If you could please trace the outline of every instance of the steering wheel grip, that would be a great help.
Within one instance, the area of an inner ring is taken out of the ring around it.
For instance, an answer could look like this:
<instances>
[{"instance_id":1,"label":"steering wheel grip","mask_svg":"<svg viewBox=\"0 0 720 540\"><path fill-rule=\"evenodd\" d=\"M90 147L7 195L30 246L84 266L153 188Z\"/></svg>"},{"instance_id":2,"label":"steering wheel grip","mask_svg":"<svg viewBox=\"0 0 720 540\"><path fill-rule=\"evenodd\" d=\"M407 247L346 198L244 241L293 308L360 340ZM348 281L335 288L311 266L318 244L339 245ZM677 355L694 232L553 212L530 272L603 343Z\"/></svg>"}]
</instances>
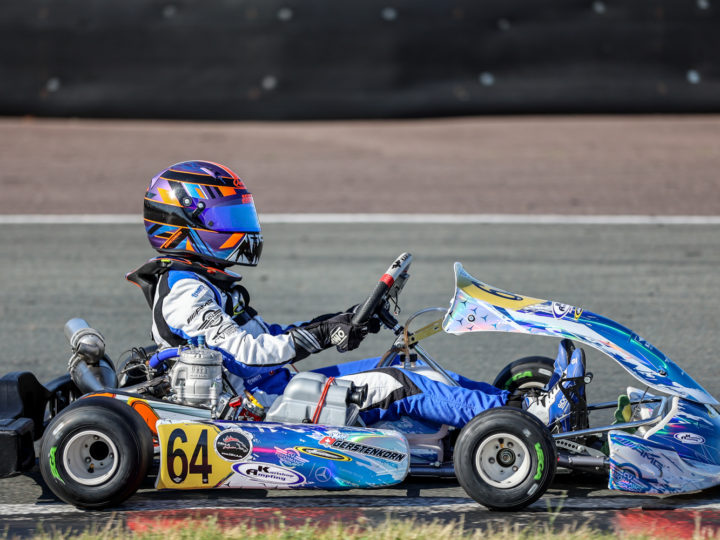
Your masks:
<instances>
[{"instance_id":1,"label":"steering wheel grip","mask_svg":"<svg viewBox=\"0 0 720 540\"><path fill-rule=\"evenodd\" d=\"M367 323L386 299L388 293L391 289L398 277L406 271L412 260L412 255L406 252L400 255L380 278L374 289L362 305L356 311L351 321L354 324L361 325Z\"/></svg>"}]
</instances>

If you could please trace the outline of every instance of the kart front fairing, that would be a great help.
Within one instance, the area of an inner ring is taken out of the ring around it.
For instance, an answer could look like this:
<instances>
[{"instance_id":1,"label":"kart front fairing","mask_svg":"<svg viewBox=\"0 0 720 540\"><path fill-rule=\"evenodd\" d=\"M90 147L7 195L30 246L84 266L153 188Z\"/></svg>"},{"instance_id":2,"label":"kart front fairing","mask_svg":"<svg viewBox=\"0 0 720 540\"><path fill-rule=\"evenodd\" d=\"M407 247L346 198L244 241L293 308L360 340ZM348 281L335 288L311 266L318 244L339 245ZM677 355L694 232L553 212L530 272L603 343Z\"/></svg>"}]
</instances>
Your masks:
<instances>
[{"instance_id":1,"label":"kart front fairing","mask_svg":"<svg viewBox=\"0 0 720 540\"><path fill-rule=\"evenodd\" d=\"M522 296L495 288L479 281L466 272L460 263L455 263L456 292L443 322L443 330L453 334L482 331L512 332L566 338L584 343L601 351L615 360L633 376L644 384L659 391L709 405L717 405L718 401L663 353L638 335L615 321L580 308L557 302Z\"/></svg>"},{"instance_id":2,"label":"kart front fairing","mask_svg":"<svg viewBox=\"0 0 720 540\"><path fill-rule=\"evenodd\" d=\"M674 397L664 418L650 429L631 433L619 430L611 431L608 436L610 464L608 488L629 492L661 494L690 492L716 486L720 481L720 416L711 407ZM650 398L646 393L635 389L637 398L640 394ZM655 405L647 404L642 407L651 407Z\"/></svg>"}]
</instances>

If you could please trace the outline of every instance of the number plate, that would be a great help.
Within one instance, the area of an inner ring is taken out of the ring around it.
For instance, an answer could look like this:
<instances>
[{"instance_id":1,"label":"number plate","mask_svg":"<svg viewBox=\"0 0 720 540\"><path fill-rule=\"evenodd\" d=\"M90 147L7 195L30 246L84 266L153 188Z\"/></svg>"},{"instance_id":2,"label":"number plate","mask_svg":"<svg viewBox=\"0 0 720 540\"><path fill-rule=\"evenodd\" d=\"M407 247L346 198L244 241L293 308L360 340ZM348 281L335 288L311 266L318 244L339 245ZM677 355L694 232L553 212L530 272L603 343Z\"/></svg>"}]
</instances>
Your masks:
<instances>
[{"instance_id":1,"label":"number plate","mask_svg":"<svg viewBox=\"0 0 720 540\"><path fill-rule=\"evenodd\" d=\"M161 457L160 468L156 488L161 489L191 489L214 488L232 474L231 463L219 457L215 451L214 442L220 430L211 423L174 422L170 423L158 422L157 427L161 450Z\"/></svg>"}]
</instances>

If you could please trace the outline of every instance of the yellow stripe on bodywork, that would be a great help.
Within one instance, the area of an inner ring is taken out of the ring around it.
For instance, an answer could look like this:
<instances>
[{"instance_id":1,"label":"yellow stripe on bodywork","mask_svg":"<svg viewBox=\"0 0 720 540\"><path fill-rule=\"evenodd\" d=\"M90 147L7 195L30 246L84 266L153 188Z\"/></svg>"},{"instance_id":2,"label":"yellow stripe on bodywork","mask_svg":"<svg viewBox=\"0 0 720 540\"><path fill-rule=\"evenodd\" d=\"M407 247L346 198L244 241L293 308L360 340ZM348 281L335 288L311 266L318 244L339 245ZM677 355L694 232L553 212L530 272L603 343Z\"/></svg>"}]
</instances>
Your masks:
<instances>
[{"instance_id":1,"label":"yellow stripe on bodywork","mask_svg":"<svg viewBox=\"0 0 720 540\"><path fill-rule=\"evenodd\" d=\"M529 297L525 297L499 289L494 288L481 282L470 280L461 275L457 275L457 288L470 297L497 307L514 310L519 310L529 306L546 302L545 300Z\"/></svg>"}]
</instances>

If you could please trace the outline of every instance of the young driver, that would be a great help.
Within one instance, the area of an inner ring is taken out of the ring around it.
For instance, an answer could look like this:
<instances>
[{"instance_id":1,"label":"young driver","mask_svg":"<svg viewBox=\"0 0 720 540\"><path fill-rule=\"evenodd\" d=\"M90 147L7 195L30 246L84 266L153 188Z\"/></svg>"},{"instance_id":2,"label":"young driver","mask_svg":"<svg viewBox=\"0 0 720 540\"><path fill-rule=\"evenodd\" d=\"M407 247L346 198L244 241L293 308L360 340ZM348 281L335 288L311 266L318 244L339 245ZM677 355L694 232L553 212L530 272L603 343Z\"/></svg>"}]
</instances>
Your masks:
<instances>
[{"instance_id":1,"label":"young driver","mask_svg":"<svg viewBox=\"0 0 720 540\"><path fill-rule=\"evenodd\" d=\"M266 408L284 389L293 374L285 366L333 346L341 353L358 347L369 331L377 331L376 321L363 326L352 324L353 312L325 314L307 322L286 326L268 323L251 307L249 294L240 284L241 277L228 269L234 265L255 266L259 262L263 244L261 230L252 196L241 179L227 167L208 161L187 161L170 166L152 179L144 199L144 223L151 246L161 254L127 276L141 287L153 312L152 336L160 348L181 346L192 338L203 336L208 346L222 353L225 367L233 376L235 391L250 390ZM368 387L367 397L361 407L361 416L368 425L380 420L392 420L404 415L436 423L462 427L483 410L508 404L509 393L486 383L478 382L450 373L461 386L450 386L398 367L372 369L378 359L336 365L334 374ZM566 412L569 405L556 383L547 395L526 405L529 411L548 423ZM584 368L579 356L570 360L560 353L556 367L557 377L567 370L570 377L580 376Z\"/></svg>"}]
</instances>

